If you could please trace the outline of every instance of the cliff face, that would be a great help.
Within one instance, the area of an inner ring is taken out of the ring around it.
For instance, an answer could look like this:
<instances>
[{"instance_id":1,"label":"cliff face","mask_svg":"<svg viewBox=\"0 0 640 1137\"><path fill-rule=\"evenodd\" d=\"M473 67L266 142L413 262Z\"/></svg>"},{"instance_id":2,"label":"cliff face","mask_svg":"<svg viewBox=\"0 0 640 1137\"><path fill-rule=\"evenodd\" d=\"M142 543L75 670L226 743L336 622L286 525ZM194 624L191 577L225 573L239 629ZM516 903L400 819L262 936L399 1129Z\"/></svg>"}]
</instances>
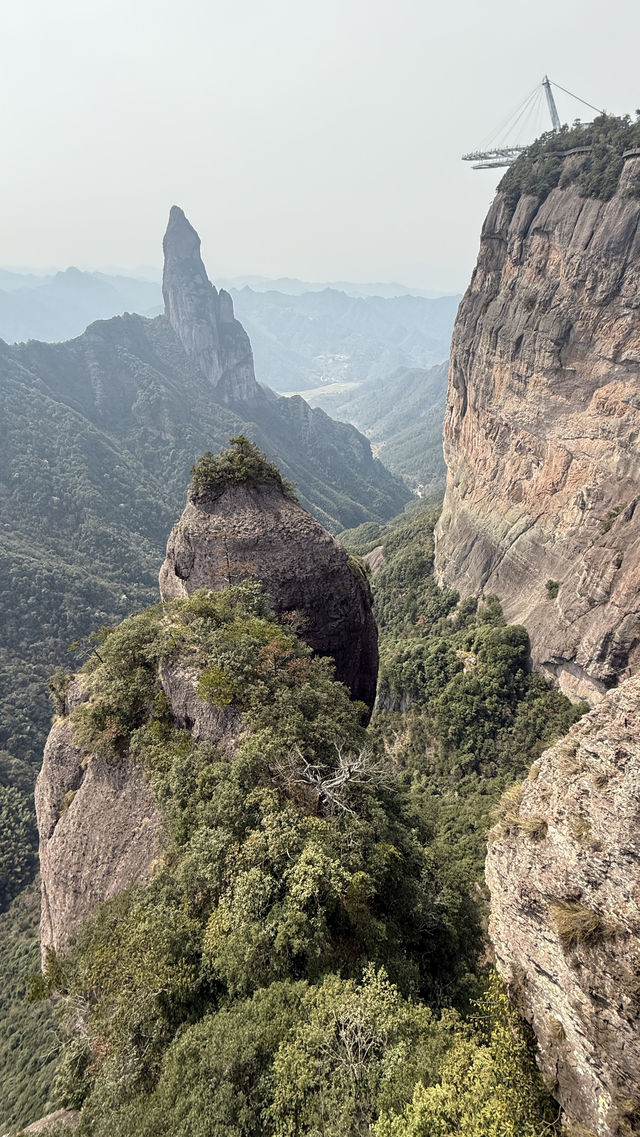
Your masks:
<instances>
[{"instance_id":1,"label":"cliff face","mask_svg":"<svg viewBox=\"0 0 640 1137\"><path fill-rule=\"evenodd\" d=\"M161 816L141 766L127 757L113 759L85 752L74 744L71 713L84 697L79 676L71 683L63 715L53 724L45 748L43 762L36 784L35 800L38 825L42 907L40 934L43 959L49 946L62 951L97 903L107 900L134 884L146 884L163 852L164 838ZM210 741L230 753L237 744L242 732L241 715L233 708L220 709L200 699L196 691L198 677L193 670L179 661L160 672L160 684L169 703L177 727L190 729L196 741Z\"/></svg>"},{"instance_id":2,"label":"cliff face","mask_svg":"<svg viewBox=\"0 0 640 1137\"><path fill-rule=\"evenodd\" d=\"M491 934L499 966L519 1007L532 1026L540 1045L539 1060L551 1089L566 1112L568 1121L602 1137L638 1132L640 1068L640 678L633 678L605 696L599 706L535 763L523 788L512 792L501 823L491 832L486 876L491 892Z\"/></svg>"},{"instance_id":3,"label":"cliff face","mask_svg":"<svg viewBox=\"0 0 640 1137\"><path fill-rule=\"evenodd\" d=\"M349 687L353 698L363 700L371 709L375 698L378 664L377 630L373 616L370 588L363 570L308 512L274 486L238 486L227 488L220 496L188 501L183 514L169 537L166 558L160 573L160 589L163 600L187 596L200 587L217 590L252 576L261 581L278 616L293 612L301 635L318 654L334 657L337 678Z\"/></svg>"},{"instance_id":4,"label":"cliff face","mask_svg":"<svg viewBox=\"0 0 640 1137\"><path fill-rule=\"evenodd\" d=\"M163 293L166 316L181 342L186 354L216 390L217 398L224 403L264 399L264 394L255 379L252 350L249 339L241 324L234 317L232 298L225 290L218 291L209 281L200 254L200 238L180 208L173 205L163 243L164 258Z\"/></svg>"},{"instance_id":5,"label":"cliff face","mask_svg":"<svg viewBox=\"0 0 640 1137\"><path fill-rule=\"evenodd\" d=\"M534 664L570 694L597 698L639 662L640 484L640 200L627 192L640 171L640 154L626 159L616 194L608 202L580 197L576 188L554 189L545 200L523 195L511 217L503 194L498 193L485 222L477 266L459 311L453 338L444 439L448 475L444 508L436 533L436 574L463 594L496 593L501 599L507 621L524 624L530 633Z\"/></svg>"}]
</instances>

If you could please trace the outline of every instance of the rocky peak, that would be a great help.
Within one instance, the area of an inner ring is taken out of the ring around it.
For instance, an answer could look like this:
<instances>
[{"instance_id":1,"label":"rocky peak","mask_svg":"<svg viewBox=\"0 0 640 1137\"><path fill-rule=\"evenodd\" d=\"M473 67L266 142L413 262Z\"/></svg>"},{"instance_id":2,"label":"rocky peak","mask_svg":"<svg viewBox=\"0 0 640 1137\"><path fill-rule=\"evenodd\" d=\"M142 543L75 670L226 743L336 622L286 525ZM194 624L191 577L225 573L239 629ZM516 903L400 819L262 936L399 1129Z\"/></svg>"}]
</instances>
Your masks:
<instances>
[{"instance_id":1,"label":"rocky peak","mask_svg":"<svg viewBox=\"0 0 640 1137\"><path fill-rule=\"evenodd\" d=\"M353 697L372 707L375 697L378 666L377 630L372 612L372 601L368 580L362 567L312 516L287 493L287 487L272 481L251 480L189 495L184 512L169 538L166 557L160 572L160 589L163 600L187 596L199 588L218 590L252 576L260 580L277 615L293 619L300 634L317 653L334 658L337 678L348 686Z\"/></svg>"},{"instance_id":2,"label":"rocky peak","mask_svg":"<svg viewBox=\"0 0 640 1137\"><path fill-rule=\"evenodd\" d=\"M261 388L256 382L250 341L241 324L235 319L231 296L224 291L218 292L209 280L200 254L200 238L180 207L173 205L163 243L164 258L163 293L166 316L181 342L186 353L216 390L216 397L226 403L246 402L262 398Z\"/></svg>"},{"instance_id":3,"label":"rocky peak","mask_svg":"<svg viewBox=\"0 0 640 1137\"><path fill-rule=\"evenodd\" d=\"M571 1131L615 1137L637 1132L640 1052L640 677L634 677L607 694L598 706L534 764L526 781L507 792L500 806L501 820L490 835L486 874L491 893L490 931L499 967L521 1012L532 1025L540 1046L539 1062L550 1088L566 1112Z\"/></svg>"}]
</instances>

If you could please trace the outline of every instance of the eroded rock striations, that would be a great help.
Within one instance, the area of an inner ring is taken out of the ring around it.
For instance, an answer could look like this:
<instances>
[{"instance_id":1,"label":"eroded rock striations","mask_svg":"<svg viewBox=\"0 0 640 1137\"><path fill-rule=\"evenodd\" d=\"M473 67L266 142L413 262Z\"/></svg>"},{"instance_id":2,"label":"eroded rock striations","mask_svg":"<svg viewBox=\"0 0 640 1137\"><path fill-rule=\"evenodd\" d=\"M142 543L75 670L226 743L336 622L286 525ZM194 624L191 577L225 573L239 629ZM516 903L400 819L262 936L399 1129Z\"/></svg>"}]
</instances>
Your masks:
<instances>
[{"instance_id":1,"label":"eroded rock striations","mask_svg":"<svg viewBox=\"0 0 640 1137\"><path fill-rule=\"evenodd\" d=\"M194 500L190 495L182 516L169 537L166 558L160 573L160 589L163 600L187 596L199 588L219 589L253 576L261 581L278 617L293 612L300 634L318 654L334 657L337 678L348 686L354 698L374 706L378 666L377 630L372 612L372 599L366 575L359 564L309 513L274 485L236 485Z\"/></svg>"},{"instance_id":2,"label":"eroded rock striations","mask_svg":"<svg viewBox=\"0 0 640 1137\"><path fill-rule=\"evenodd\" d=\"M605 1137L637 1132L640 1077L640 677L634 677L606 695L598 706L534 764L527 781L502 800L503 819L490 835L486 877L491 891L491 934L499 967L540 1045L539 1061L551 1089L566 1112L570 1126Z\"/></svg>"},{"instance_id":3,"label":"eroded rock striations","mask_svg":"<svg viewBox=\"0 0 640 1137\"><path fill-rule=\"evenodd\" d=\"M640 446L640 200L628 192L640 175L640 152L627 157L616 193L608 202L580 197L574 186L554 189L541 204L537 197L521 196L512 217L504 194L498 193L485 222L477 266L460 308L453 337L444 441L448 475L443 513L436 532L436 573L440 579L467 594L494 593L500 597L507 620L528 627L534 664L569 694L596 699L639 663L638 624L640 613Z\"/></svg>"}]
</instances>

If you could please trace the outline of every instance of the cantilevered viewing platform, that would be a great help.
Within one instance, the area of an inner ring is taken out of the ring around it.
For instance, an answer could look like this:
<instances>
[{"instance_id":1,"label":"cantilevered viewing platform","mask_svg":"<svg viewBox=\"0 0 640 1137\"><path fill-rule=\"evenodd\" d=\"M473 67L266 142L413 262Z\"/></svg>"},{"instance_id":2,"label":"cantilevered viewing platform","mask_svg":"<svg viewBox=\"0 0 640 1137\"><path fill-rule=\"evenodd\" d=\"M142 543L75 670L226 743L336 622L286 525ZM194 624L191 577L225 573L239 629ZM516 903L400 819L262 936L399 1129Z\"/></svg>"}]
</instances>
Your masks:
<instances>
[{"instance_id":1,"label":"cantilevered viewing platform","mask_svg":"<svg viewBox=\"0 0 640 1137\"><path fill-rule=\"evenodd\" d=\"M604 113L589 103L554 83L545 75L541 83L536 86L496 132L485 148L479 148L462 156L462 160L472 162L472 169L490 169L510 166L540 132L539 125L540 110L544 104L551 120L551 130L560 131L561 123L552 89L553 87L600 114ZM522 143L514 140L521 137L529 138L530 142Z\"/></svg>"}]
</instances>

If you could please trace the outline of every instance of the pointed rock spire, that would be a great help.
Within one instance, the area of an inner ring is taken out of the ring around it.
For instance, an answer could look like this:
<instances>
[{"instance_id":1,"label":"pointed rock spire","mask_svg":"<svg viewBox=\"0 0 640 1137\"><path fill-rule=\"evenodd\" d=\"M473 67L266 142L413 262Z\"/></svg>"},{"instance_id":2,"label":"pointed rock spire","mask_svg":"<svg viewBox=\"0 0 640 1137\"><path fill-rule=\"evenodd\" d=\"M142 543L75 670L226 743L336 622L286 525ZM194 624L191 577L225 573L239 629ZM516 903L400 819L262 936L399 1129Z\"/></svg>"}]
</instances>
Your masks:
<instances>
[{"instance_id":1,"label":"pointed rock spire","mask_svg":"<svg viewBox=\"0 0 640 1137\"><path fill-rule=\"evenodd\" d=\"M165 314L179 338L187 355L216 390L217 397L228 403L252 401L263 395L255 379L252 351L249 339L241 324L234 317L232 300L227 292L218 292L209 280L200 254L200 238L180 207L173 205L163 243L164 258L163 291Z\"/></svg>"}]
</instances>

